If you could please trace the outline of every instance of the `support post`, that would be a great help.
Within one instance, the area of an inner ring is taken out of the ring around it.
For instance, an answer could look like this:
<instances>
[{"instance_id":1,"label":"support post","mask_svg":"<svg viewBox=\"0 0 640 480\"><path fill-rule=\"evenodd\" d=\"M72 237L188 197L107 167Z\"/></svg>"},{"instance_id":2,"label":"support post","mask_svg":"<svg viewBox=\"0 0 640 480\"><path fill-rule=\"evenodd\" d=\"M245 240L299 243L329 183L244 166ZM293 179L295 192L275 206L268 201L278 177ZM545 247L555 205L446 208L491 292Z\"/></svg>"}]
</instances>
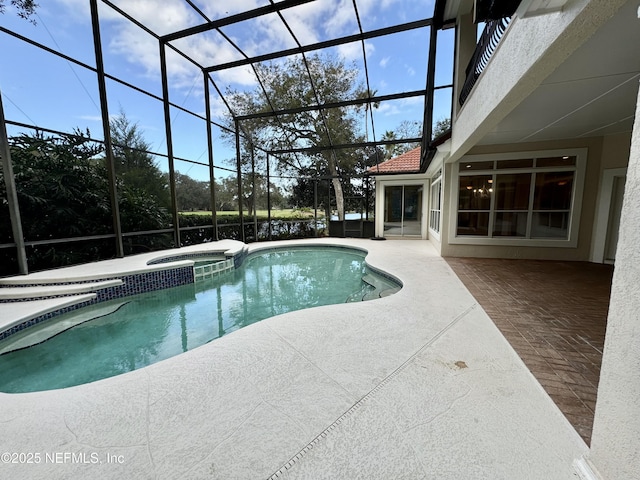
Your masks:
<instances>
[{"instance_id":1,"label":"support post","mask_svg":"<svg viewBox=\"0 0 640 480\"><path fill-rule=\"evenodd\" d=\"M433 118L434 96L435 80L436 58L436 53L438 25L434 22L430 27L429 56L428 58L425 103L423 125L423 133L420 164L422 168L433 134Z\"/></svg>"},{"instance_id":2,"label":"support post","mask_svg":"<svg viewBox=\"0 0 640 480\"><path fill-rule=\"evenodd\" d=\"M268 238L271 242L272 238L271 219L271 203L270 180L270 158L267 152L266 159L266 164L267 186L266 184L267 192L267 206L268 228Z\"/></svg>"},{"instance_id":3,"label":"support post","mask_svg":"<svg viewBox=\"0 0 640 480\"><path fill-rule=\"evenodd\" d=\"M254 235L254 241L258 242L258 235L257 212L256 184L255 161L255 152L254 145L252 144L250 145L251 159L252 181L252 195L253 213Z\"/></svg>"},{"instance_id":4,"label":"support post","mask_svg":"<svg viewBox=\"0 0 640 480\"><path fill-rule=\"evenodd\" d=\"M238 198L238 209L240 217L241 240L245 243L244 218L243 214L242 197L242 182L241 159L240 138L239 125L239 121L235 119L236 154L237 172Z\"/></svg>"},{"instance_id":5,"label":"support post","mask_svg":"<svg viewBox=\"0 0 640 480\"><path fill-rule=\"evenodd\" d=\"M314 179L314 230L315 234L314 234L317 239L318 235L318 211L317 213L318 205L317 197L318 193L318 181L317 174ZM328 220L324 220L328 229Z\"/></svg>"},{"instance_id":6,"label":"support post","mask_svg":"<svg viewBox=\"0 0 640 480\"><path fill-rule=\"evenodd\" d=\"M213 143L211 128L211 110L209 84L209 74L203 70L204 80L204 87L207 131L208 158L210 185L210 196L212 217L213 235L213 240L218 241L219 237L217 220L216 203L215 175L214 166Z\"/></svg>"},{"instance_id":7,"label":"support post","mask_svg":"<svg viewBox=\"0 0 640 480\"><path fill-rule=\"evenodd\" d=\"M175 180L175 171L173 151L169 97L168 80L166 60L166 52L164 43L160 40L159 45L162 86L162 88L167 149L167 155L169 167L169 176L173 226L174 236L174 241L176 248L181 246L179 219L178 210Z\"/></svg>"},{"instance_id":8,"label":"support post","mask_svg":"<svg viewBox=\"0 0 640 480\"><path fill-rule=\"evenodd\" d=\"M368 222L369 218L369 214L370 186L370 177L364 177L365 187L365 218Z\"/></svg>"},{"instance_id":9,"label":"support post","mask_svg":"<svg viewBox=\"0 0 640 480\"><path fill-rule=\"evenodd\" d=\"M28 274L28 266L21 219L13 170L7 132L6 127L1 92L0 95L0 155L2 162L2 169L6 191L12 229L12 233L16 249L19 273L24 275Z\"/></svg>"},{"instance_id":10,"label":"support post","mask_svg":"<svg viewBox=\"0 0 640 480\"><path fill-rule=\"evenodd\" d=\"M117 180L110 128L110 121L103 59L101 43L97 0L90 0L90 4L96 65L96 69L100 101L100 106L103 129L103 133L105 149L105 157L108 180L110 200L113 228L115 236L115 242L116 256L120 258L124 257L124 251L122 230L117 189Z\"/></svg>"}]
</instances>

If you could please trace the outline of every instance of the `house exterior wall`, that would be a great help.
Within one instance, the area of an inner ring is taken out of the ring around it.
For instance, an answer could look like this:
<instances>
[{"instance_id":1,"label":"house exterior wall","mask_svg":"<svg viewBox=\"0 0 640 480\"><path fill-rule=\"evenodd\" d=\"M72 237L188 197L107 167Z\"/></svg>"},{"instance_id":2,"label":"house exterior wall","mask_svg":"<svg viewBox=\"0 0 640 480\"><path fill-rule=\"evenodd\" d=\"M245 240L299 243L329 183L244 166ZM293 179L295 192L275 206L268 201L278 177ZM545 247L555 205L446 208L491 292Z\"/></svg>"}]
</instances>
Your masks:
<instances>
[{"instance_id":1,"label":"house exterior wall","mask_svg":"<svg viewBox=\"0 0 640 480\"><path fill-rule=\"evenodd\" d=\"M604 479L640 479L640 369L640 318L638 314L640 306L640 251L637 246L640 235L640 140L640 100L636 109L636 119L631 144L616 263L613 279L610 305L591 445L587 460L594 470Z\"/></svg>"}]
</instances>

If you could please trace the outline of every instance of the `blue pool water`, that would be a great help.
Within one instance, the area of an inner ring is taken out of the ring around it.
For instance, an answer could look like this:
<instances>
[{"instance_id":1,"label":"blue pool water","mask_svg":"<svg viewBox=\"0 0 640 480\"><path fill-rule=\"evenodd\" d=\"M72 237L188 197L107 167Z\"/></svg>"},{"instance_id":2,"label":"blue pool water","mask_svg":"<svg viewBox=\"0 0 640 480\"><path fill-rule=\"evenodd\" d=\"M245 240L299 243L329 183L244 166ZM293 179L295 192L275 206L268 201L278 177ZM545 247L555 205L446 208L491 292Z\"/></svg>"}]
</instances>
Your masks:
<instances>
[{"instance_id":1,"label":"blue pool water","mask_svg":"<svg viewBox=\"0 0 640 480\"><path fill-rule=\"evenodd\" d=\"M87 383L137 369L190 350L243 327L275 315L316 306L356 301L377 297L380 292L392 292L398 289L398 284L371 271L365 263L363 253L351 249L324 247L314 248L281 249L250 255L240 268L194 284L152 292L102 303L65 314L14 335L0 343L0 390L9 393L47 390Z\"/></svg>"}]
</instances>

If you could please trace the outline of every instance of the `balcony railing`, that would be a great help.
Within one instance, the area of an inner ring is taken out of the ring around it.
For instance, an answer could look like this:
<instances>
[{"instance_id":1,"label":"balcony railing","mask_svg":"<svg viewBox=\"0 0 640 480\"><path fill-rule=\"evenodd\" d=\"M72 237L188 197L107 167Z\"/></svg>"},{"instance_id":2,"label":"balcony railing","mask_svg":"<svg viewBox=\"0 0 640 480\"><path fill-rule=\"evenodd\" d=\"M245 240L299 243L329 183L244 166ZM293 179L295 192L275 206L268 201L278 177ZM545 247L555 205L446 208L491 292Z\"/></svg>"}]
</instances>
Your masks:
<instances>
[{"instance_id":1,"label":"balcony railing","mask_svg":"<svg viewBox=\"0 0 640 480\"><path fill-rule=\"evenodd\" d=\"M510 21L510 17L506 17L501 19L488 22L485 27L481 35L473 55L466 69L466 79L459 98L460 107L463 105L470 94L478 78L487 65L506 29Z\"/></svg>"}]
</instances>

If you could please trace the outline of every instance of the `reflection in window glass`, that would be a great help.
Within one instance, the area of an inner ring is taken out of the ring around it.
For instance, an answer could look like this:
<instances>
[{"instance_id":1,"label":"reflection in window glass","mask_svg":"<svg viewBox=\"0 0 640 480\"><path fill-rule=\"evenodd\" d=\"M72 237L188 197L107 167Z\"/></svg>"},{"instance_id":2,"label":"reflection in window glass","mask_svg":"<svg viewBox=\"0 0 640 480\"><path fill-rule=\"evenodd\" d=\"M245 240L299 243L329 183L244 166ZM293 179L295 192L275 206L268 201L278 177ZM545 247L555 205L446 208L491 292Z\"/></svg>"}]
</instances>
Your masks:
<instances>
[{"instance_id":1,"label":"reflection in window glass","mask_svg":"<svg viewBox=\"0 0 640 480\"><path fill-rule=\"evenodd\" d=\"M496 168L499 169L525 168L529 168L533 167L533 159L517 159L513 160L502 160L495 162L497 163Z\"/></svg>"},{"instance_id":2,"label":"reflection in window glass","mask_svg":"<svg viewBox=\"0 0 640 480\"><path fill-rule=\"evenodd\" d=\"M570 212L535 212L533 215L531 237L534 238L568 238L568 233Z\"/></svg>"},{"instance_id":3,"label":"reflection in window glass","mask_svg":"<svg viewBox=\"0 0 640 480\"><path fill-rule=\"evenodd\" d=\"M489 212L458 212L457 235L488 236Z\"/></svg>"},{"instance_id":4,"label":"reflection in window glass","mask_svg":"<svg viewBox=\"0 0 640 480\"><path fill-rule=\"evenodd\" d=\"M489 170L493 170L494 162L492 161L483 161L479 162L460 163L460 173L467 171Z\"/></svg>"},{"instance_id":5,"label":"reflection in window glass","mask_svg":"<svg viewBox=\"0 0 640 480\"><path fill-rule=\"evenodd\" d=\"M491 197L493 189L492 186L492 175L478 175L476 176L461 176L459 182L459 210L490 210Z\"/></svg>"},{"instance_id":6,"label":"reflection in window glass","mask_svg":"<svg viewBox=\"0 0 640 480\"><path fill-rule=\"evenodd\" d=\"M559 157L540 158L536 160L536 167L541 168L549 167L568 166L572 166L576 165L576 156L561 156Z\"/></svg>"},{"instance_id":7,"label":"reflection in window glass","mask_svg":"<svg viewBox=\"0 0 640 480\"><path fill-rule=\"evenodd\" d=\"M571 200L573 185L573 172L546 172L544 173L537 173L534 206L534 210L568 210L571 206Z\"/></svg>"},{"instance_id":8,"label":"reflection in window glass","mask_svg":"<svg viewBox=\"0 0 640 480\"><path fill-rule=\"evenodd\" d=\"M525 237L526 235L528 214L527 212L500 212L495 214L495 218L492 232L493 236Z\"/></svg>"},{"instance_id":9,"label":"reflection in window glass","mask_svg":"<svg viewBox=\"0 0 640 480\"><path fill-rule=\"evenodd\" d=\"M496 204L495 208L498 210L527 210L529 205L531 173L524 173L522 174L505 174L497 175L496 180Z\"/></svg>"}]
</instances>

